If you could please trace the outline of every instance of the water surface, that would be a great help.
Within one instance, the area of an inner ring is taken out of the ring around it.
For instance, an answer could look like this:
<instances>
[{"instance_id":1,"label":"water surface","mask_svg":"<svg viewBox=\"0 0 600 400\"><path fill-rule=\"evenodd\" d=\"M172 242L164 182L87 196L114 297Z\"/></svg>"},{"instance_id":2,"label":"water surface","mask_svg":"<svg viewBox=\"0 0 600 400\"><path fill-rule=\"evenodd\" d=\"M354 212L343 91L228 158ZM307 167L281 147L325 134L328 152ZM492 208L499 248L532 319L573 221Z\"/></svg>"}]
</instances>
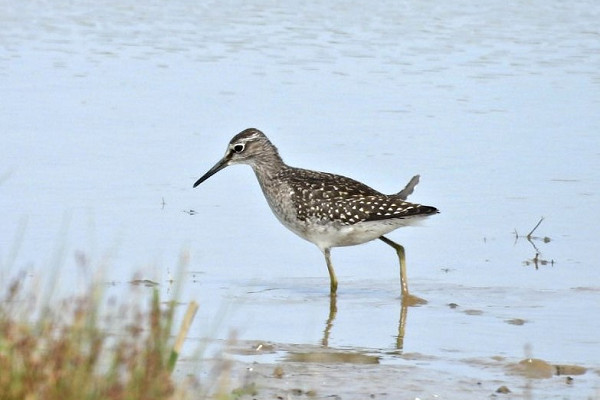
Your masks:
<instances>
[{"instance_id":1,"label":"water surface","mask_svg":"<svg viewBox=\"0 0 600 400\"><path fill-rule=\"evenodd\" d=\"M463 382L489 379L485 395L506 383L517 397L576 398L598 396L600 290L595 247L599 235L600 133L600 7L593 1L557 2L381 2L373 4L322 2L286 7L271 2L229 3L168 1L81 3L3 2L0 20L0 132L0 189L2 281L24 269L39 282L57 276L56 295L71 293L93 277L110 284L108 292L123 296L134 276L156 281L165 295L173 294L172 277L183 286L179 300L200 302L189 348L203 338L226 340L234 330L240 341L273 342L283 350L275 355L235 356L241 362L283 363L291 345L363 352L379 357L380 367L413 367L414 397L481 398L460 384L436 386L435 374ZM222 156L230 136L251 125L264 130L289 164L348 175L385 192L396 192L417 172L422 180L410 200L438 207L442 212L417 228L402 229L390 235L407 249L411 290L430 303L407 310L402 341L397 261L393 250L378 242L331 252L340 283L336 314L332 318L325 262L317 248L286 231L271 214L249 167L227 168L195 190L190 185ZM558 376L533 384L480 362L497 356L509 363L533 356L555 364L577 364L591 369L568 386ZM388 377L363 387L346 378L350 394L392 393ZM176 275L180 253L190 252L185 275ZM534 236L551 238L550 242L522 238L545 216ZM309 362L307 375L319 376L323 365ZM327 387L319 395L335 394L335 388Z\"/></svg>"}]
</instances>

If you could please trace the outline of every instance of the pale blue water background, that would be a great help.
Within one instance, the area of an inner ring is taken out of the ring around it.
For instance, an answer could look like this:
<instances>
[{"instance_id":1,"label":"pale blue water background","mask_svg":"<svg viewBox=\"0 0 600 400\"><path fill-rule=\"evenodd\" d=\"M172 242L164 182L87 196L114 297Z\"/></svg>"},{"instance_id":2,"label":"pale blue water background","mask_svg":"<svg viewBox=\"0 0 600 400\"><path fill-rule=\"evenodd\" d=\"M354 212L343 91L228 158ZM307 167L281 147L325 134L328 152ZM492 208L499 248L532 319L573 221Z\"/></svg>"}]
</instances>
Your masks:
<instances>
[{"instance_id":1,"label":"pale blue water background","mask_svg":"<svg viewBox=\"0 0 600 400\"><path fill-rule=\"evenodd\" d=\"M404 351L431 355L431 369L457 369L463 360L499 355L518 360L531 355L559 364L572 363L592 368L576 387L538 385L540 398L579 398L597 393L600 349L600 280L597 268L600 206L600 5L593 1L473 2L379 2L375 4L320 2L289 6L268 2L177 2L2 2L0 17L0 251L3 282L22 269L41 282L61 264L56 290L67 294L97 274L119 294L134 274L159 282L166 296L181 251L190 251L190 260L180 300L201 303L191 336L227 338L234 329L240 338L287 343L320 344L329 309L327 270L319 250L281 227L269 210L249 167L227 168L195 190L190 185L223 155L227 142L236 132L251 126L264 130L289 164L349 175L385 192L396 192L417 172L422 180L410 200L436 206L442 211L421 227L403 229L389 235L407 248L411 290L430 301L426 306L409 309ZM338 312L329 337L329 347L363 349L384 355L395 348L399 314L397 261L393 251L380 242L332 251L339 280ZM543 215L545 219L535 234L552 238L550 243L535 242L543 259L555 261L537 270L523 263L536 255L532 246L522 239L515 243L513 230L525 235ZM84 271L75 262L75 253L84 252L94 266ZM522 327L503 322L513 317L528 320ZM467 364L465 375L478 378L481 372ZM383 363L407 363L389 354ZM481 316L466 315L465 309L482 310Z\"/></svg>"}]
</instances>

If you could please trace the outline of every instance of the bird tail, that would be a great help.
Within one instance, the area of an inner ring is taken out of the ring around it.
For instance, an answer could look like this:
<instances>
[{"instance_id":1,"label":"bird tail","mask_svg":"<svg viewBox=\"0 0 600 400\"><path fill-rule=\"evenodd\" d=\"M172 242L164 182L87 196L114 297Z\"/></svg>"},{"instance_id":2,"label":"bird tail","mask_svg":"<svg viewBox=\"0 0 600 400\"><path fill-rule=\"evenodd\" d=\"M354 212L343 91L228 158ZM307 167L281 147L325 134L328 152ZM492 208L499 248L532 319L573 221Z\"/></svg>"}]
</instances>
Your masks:
<instances>
[{"instance_id":1,"label":"bird tail","mask_svg":"<svg viewBox=\"0 0 600 400\"><path fill-rule=\"evenodd\" d=\"M413 193L415 187L419 182L420 176L415 174L407 184L401 191L397 193L397 196L402 199L405 200Z\"/></svg>"}]
</instances>

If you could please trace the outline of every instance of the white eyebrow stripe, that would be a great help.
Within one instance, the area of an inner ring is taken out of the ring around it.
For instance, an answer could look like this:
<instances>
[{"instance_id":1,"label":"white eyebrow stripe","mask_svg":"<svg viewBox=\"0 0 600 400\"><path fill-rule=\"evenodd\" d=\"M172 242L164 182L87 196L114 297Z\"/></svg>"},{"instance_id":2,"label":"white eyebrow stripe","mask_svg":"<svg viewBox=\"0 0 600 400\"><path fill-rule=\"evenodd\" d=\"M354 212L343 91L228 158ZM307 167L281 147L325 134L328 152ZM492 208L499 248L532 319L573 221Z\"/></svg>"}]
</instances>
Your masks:
<instances>
[{"instance_id":1,"label":"white eyebrow stripe","mask_svg":"<svg viewBox=\"0 0 600 400\"><path fill-rule=\"evenodd\" d=\"M244 137L245 141L247 141L252 140L257 138L259 135L259 133L258 132L254 132L253 134L245 138Z\"/></svg>"}]
</instances>

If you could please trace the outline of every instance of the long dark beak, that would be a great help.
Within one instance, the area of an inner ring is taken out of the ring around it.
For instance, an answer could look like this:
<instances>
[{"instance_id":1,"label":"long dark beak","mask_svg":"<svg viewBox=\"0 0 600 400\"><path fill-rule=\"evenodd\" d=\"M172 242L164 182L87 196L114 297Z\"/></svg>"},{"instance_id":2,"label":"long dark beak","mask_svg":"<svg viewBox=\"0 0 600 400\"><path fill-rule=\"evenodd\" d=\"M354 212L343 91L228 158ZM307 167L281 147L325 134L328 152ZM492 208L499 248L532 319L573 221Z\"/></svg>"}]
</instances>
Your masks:
<instances>
[{"instance_id":1,"label":"long dark beak","mask_svg":"<svg viewBox=\"0 0 600 400\"><path fill-rule=\"evenodd\" d=\"M194 183L193 187L195 188L210 177L226 167L227 167L229 161L229 157L225 156L218 162L208 171Z\"/></svg>"}]
</instances>

